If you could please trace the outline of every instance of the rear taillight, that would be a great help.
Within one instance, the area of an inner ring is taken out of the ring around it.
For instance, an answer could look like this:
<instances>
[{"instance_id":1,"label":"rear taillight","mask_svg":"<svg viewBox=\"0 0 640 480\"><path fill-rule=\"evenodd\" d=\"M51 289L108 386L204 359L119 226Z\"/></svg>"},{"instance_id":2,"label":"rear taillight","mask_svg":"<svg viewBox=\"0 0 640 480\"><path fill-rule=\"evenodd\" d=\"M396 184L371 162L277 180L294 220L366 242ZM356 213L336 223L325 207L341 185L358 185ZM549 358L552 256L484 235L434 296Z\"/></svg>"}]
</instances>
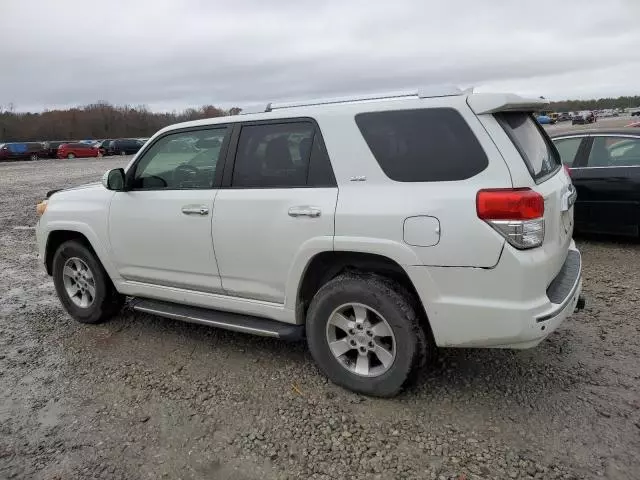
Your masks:
<instances>
[{"instance_id":1,"label":"rear taillight","mask_svg":"<svg viewBox=\"0 0 640 480\"><path fill-rule=\"evenodd\" d=\"M565 171L570 178L571 176L571 170L566 164L564 165L563 166Z\"/></svg>"},{"instance_id":2,"label":"rear taillight","mask_svg":"<svg viewBox=\"0 0 640 480\"><path fill-rule=\"evenodd\" d=\"M533 248L542 245L544 238L544 198L539 194L528 188L520 189L490 189L478 191L476 200L477 216L486 222L506 239L513 246L520 249Z\"/></svg>"}]
</instances>

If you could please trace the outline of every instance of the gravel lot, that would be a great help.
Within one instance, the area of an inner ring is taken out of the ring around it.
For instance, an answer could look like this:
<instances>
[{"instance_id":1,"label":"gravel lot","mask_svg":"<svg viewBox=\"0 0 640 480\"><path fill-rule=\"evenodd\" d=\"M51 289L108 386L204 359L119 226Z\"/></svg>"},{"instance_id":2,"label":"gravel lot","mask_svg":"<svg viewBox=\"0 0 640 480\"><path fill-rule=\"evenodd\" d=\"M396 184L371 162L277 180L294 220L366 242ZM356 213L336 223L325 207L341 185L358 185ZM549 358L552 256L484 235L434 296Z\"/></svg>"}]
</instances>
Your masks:
<instances>
[{"instance_id":1,"label":"gravel lot","mask_svg":"<svg viewBox=\"0 0 640 480\"><path fill-rule=\"evenodd\" d=\"M623 128L630 123L640 121L637 117L632 117L628 115L617 117L598 118L595 123L582 125L571 125L570 121L559 122L553 125L544 125L544 127L550 135L569 132L579 130L588 130L602 128ZM630 128L630 131L635 131L640 129L635 128Z\"/></svg>"},{"instance_id":2,"label":"gravel lot","mask_svg":"<svg viewBox=\"0 0 640 480\"><path fill-rule=\"evenodd\" d=\"M106 169L124 165L126 158L101 159L24 162L0 165L0 292L0 478L153 478L278 479L282 478L479 479L637 479L640 475L640 326L637 310L640 298L640 244L610 240L580 240L584 260L587 309L574 316L537 348L529 351L451 350L442 352L437 365L424 373L415 386L394 400L366 399L329 384L314 366L304 344L295 345L127 312L105 325L87 326L72 322L59 305L50 279L41 269L34 238L35 205L49 189L96 181Z\"/></svg>"}]
</instances>

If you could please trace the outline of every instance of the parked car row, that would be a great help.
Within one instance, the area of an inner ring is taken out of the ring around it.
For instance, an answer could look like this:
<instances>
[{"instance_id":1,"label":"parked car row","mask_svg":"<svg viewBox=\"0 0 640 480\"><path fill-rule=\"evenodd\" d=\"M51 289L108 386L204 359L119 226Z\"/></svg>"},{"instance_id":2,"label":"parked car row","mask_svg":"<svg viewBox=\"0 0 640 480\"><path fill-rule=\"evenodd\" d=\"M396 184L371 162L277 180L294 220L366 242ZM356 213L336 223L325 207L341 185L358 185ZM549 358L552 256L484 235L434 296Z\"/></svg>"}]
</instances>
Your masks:
<instances>
[{"instance_id":1,"label":"parked car row","mask_svg":"<svg viewBox=\"0 0 640 480\"><path fill-rule=\"evenodd\" d=\"M619 109L603 109L599 110L589 110L570 112L539 112L537 119L539 124L554 124L557 122L570 121L574 124L581 124L594 123L599 118L618 117L623 111ZM628 112L630 112L635 109L629 109Z\"/></svg>"},{"instance_id":2,"label":"parked car row","mask_svg":"<svg viewBox=\"0 0 640 480\"><path fill-rule=\"evenodd\" d=\"M137 153L148 138L127 138L125 139L85 140L76 141L72 140L62 140L38 142L14 142L0 143L0 161L17 160L36 160L42 158L86 158L111 155L131 155Z\"/></svg>"}]
</instances>

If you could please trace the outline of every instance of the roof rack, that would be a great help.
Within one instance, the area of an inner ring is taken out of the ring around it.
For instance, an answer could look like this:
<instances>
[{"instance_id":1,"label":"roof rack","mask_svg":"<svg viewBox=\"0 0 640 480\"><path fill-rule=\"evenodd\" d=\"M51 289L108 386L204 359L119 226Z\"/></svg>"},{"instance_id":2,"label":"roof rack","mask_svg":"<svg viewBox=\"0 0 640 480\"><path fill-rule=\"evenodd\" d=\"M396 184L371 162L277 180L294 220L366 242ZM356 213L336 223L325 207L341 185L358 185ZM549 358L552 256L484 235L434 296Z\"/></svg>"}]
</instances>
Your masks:
<instances>
[{"instance_id":1,"label":"roof rack","mask_svg":"<svg viewBox=\"0 0 640 480\"><path fill-rule=\"evenodd\" d=\"M242 114L269 112L280 109L320 105L345 103L361 101L406 98L426 98L450 96L455 96L470 93L469 90L462 91L458 87L450 85L436 85L408 91L401 91L380 93L362 94L351 96L338 97L277 103L268 103L263 110L254 108L243 110Z\"/></svg>"}]
</instances>

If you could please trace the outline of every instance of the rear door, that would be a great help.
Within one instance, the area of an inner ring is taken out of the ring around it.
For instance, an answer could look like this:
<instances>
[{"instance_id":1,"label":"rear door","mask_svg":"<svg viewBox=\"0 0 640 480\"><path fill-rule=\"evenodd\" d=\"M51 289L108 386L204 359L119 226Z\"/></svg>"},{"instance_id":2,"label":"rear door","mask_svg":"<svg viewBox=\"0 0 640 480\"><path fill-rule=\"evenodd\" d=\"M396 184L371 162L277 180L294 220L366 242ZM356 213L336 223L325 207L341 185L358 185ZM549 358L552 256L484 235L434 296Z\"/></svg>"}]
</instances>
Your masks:
<instances>
[{"instance_id":1,"label":"rear door","mask_svg":"<svg viewBox=\"0 0 640 480\"><path fill-rule=\"evenodd\" d=\"M580 229L597 233L606 233L638 235L640 219L640 138L629 135L616 135L592 134L589 141L584 163L572 170L578 192L581 214L578 220Z\"/></svg>"},{"instance_id":2,"label":"rear door","mask_svg":"<svg viewBox=\"0 0 640 480\"><path fill-rule=\"evenodd\" d=\"M322 138L315 122L309 119L295 119L241 124L236 127L229 164L225 166L223 185L216 198L212 226L215 251L224 290L230 295L282 304L285 300L285 291L289 273L300 255L311 257L316 252L333 249L334 221L338 190Z\"/></svg>"}]
</instances>

